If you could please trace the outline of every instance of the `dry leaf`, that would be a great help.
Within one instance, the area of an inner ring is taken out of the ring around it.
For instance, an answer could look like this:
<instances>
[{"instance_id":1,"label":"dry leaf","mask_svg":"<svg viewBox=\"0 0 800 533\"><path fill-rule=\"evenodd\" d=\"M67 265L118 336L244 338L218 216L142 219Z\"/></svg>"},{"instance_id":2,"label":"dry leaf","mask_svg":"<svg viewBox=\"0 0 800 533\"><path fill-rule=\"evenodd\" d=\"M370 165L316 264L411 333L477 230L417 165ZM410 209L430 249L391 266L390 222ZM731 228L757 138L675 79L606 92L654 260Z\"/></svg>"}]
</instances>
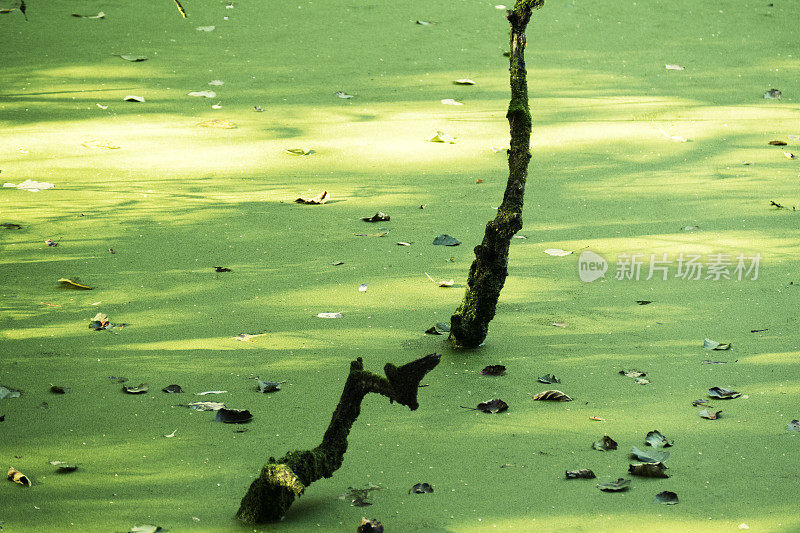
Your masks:
<instances>
[{"instance_id":1,"label":"dry leaf","mask_svg":"<svg viewBox=\"0 0 800 533\"><path fill-rule=\"evenodd\" d=\"M561 257L570 255L574 252L561 249L548 249L544 250L544 254L545 253L552 256L556 256Z\"/></svg>"},{"instance_id":2,"label":"dry leaf","mask_svg":"<svg viewBox=\"0 0 800 533\"><path fill-rule=\"evenodd\" d=\"M709 411L708 409L704 409L699 412L699 416L706 419L713 420L719 419L722 411L721 410L713 412Z\"/></svg>"},{"instance_id":3,"label":"dry leaf","mask_svg":"<svg viewBox=\"0 0 800 533\"><path fill-rule=\"evenodd\" d=\"M592 470L588 469L578 469L580 470L566 471L565 474L566 479L592 479L597 477Z\"/></svg>"},{"instance_id":4,"label":"dry leaf","mask_svg":"<svg viewBox=\"0 0 800 533\"><path fill-rule=\"evenodd\" d=\"M549 390L537 394L533 396L533 400L540 401L560 401L558 402L573 401L570 397L561 391L557 390Z\"/></svg>"},{"instance_id":5,"label":"dry leaf","mask_svg":"<svg viewBox=\"0 0 800 533\"><path fill-rule=\"evenodd\" d=\"M506 366L497 364L499 365L488 365L478 373L482 374L480 375L499 376L504 375L506 371Z\"/></svg>"},{"instance_id":6,"label":"dry leaf","mask_svg":"<svg viewBox=\"0 0 800 533\"><path fill-rule=\"evenodd\" d=\"M110 150L115 149L119 149L120 147L107 140L103 141L92 140L88 141L82 143L82 146L89 148L106 149Z\"/></svg>"},{"instance_id":7,"label":"dry leaf","mask_svg":"<svg viewBox=\"0 0 800 533\"><path fill-rule=\"evenodd\" d=\"M354 98L354 95L351 95L346 93L342 91L339 91L334 93L335 96L342 99L350 99Z\"/></svg>"},{"instance_id":8,"label":"dry leaf","mask_svg":"<svg viewBox=\"0 0 800 533\"><path fill-rule=\"evenodd\" d=\"M92 290L92 287L79 283L77 279L73 280L65 278L61 278L58 280L61 288L73 289L82 290Z\"/></svg>"},{"instance_id":9,"label":"dry leaf","mask_svg":"<svg viewBox=\"0 0 800 533\"><path fill-rule=\"evenodd\" d=\"M596 485L601 491L608 492L618 492L627 490L630 486L631 480L622 478L619 478L616 482L600 483Z\"/></svg>"},{"instance_id":10,"label":"dry leaf","mask_svg":"<svg viewBox=\"0 0 800 533\"><path fill-rule=\"evenodd\" d=\"M144 56L133 55L129 54L124 54L122 55L116 55L119 57L124 60L131 62L139 62L146 61L148 58Z\"/></svg>"},{"instance_id":11,"label":"dry leaf","mask_svg":"<svg viewBox=\"0 0 800 533\"><path fill-rule=\"evenodd\" d=\"M388 235L388 231L384 231L382 232L371 234L354 234L355 236L368 237L384 237Z\"/></svg>"},{"instance_id":12,"label":"dry leaf","mask_svg":"<svg viewBox=\"0 0 800 533\"><path fill-rule=\"evenodd\" d=\"M456 140L448 134L441 131L437 131L435 135L428 139L429 142L455 144Z\"/></svg>"},{"instance_id":13,"label":"dry leaf","mask_svg":"<svg viewBox=\"0 0 800 533\"><path fill-rule=\"evenodd\" d=\"M300 148L294 148L286 149L286 152L292 155L301 155L303 156L311 154L313 150L311 148L307 147L302 147Z\"/></svg>"},{"instance_id":14,"label":"dry leaf","mask_svg":"<svg viewBox=\"0 0 800 533\"><path fill-rule=\"evenodd\" d=\"M124 101L131 102L136 102L143 103L145 102L145 98L141 96L133 95L128 95L123 98Z\"/></svg>"},{"instance_id":15,"label":"dry leaf","mask_svg":"<svg viewBox=\"0 0 800 533\"><path fill-rule=\"evenodd\" d=\"M665 132L666 131L660 130L659 130L662 134L665 137L669 139L677 142L684 143L688 142L688 139L684 137L675 135L670 135Z\"/></svg>"},{"instance_id":16,"label":"dry leaf","mask_svg":"<svg viewBox=\"0 0 800 533\"><path fill-rule=\"evenodd\" d=\"M8 475L8 479L13 481L18 484L30 487L32 482L23 474L14 468L9 466Z\"/></svg>"},{"instance_id":17,"label":"dry leaf","mask_svg":"<svg viewBox=\"0 0 800 533\"><path fill-rule=\"evenodd\" d=\"M215 402L204 402L193 402L186 405L194 410L201 411L216 411L225 407L225 403Z\"/></svg>"},{"instance_id":18,"label":"dry leaf","mask_svg":"<svg viewBox=\"0 0 800 533\"><path fill-rule=\"evenodd\" d=\"M258 334L250 334L242 333L232 338L240 341L251 342L255 342L250 339L268 335L266 333Z\"/></svg>"},{"instance_id":19,"label":"dry leaf","mask_svg":"<svg viewBox=\"0 0 800 533\"><path fill-rule=\"evenodd\" d=\"M306 204L313 205L318 205L325 204L329 198L329 194L327 190L325 190L318 195L312 198L306 198L300 197L295 200L296 203Z\"/></svg>"},{"instance_id":20,"label":"dry leaf","mask_svg":"<svg viewBox=\"0 0 800 533\"><path fill-rule=\"evenodd\" d=\"M460 79L454 80L453 84L464 85L474 85L477 83L471 79L465 78L464 79Z\"/></svg>"},{"instance_id":21,"label":"dry leaf","mask_svg":"<svg viewBox=\"0 0 800 533\"><path fill-rule=\"evenodd\" d=\"M603 451L618 450L618 443L606 434L602 439L597 441L593 443L592 448L599 451Z\"/></svg>"},{"instance_id":22,"label":"dry leaf","mask_svg":"<svg viewBox=\"0 0 800 533\"><path fill-rule=\"evenodd\" d=\"M105 13L101 11L96 15L92 16L88 16L75 13L72 13L72 16L77 18L96 19L101 19L105 18Z\"/></svg>"},{"instance_id":23,"label":"dry leaf","mask_svg":"<svg viewBox=\"0 0 800 533\"><path fill-rule=\"evenodd\" d=\"M773 140L768 142L769 145L778 146L785 146L788 144L784 141L780 140Z\"/></svg>"},{"instance_id":24,"label":"dry leaf","mask_svg":"<svg viewBox=\"0 0 800 533\"><path fill-rule=\"evenodd\" d=\"M379 210L376 214L370 217L362 217L361 220L368 222L373 222L388 221L390 220L390 216L380 211Z\"/></svg>"},{"instance_id":25,"label":"dry leaf","mask_svg":"<svg viewBox=\"0 0 800 533\"><path fill-rule=\"evenodd\" d=\"M197 123L196 125L202 127L222 129L234 129L238 126L233 122L229 120L225 119L213 119Z\"/></svg>"},{"instance_id":26,"label":"dry leaf","mask_svg":"<svg viewBox=\"0 0 800 533\"><path fill-rule=\"evenodd\" d=\"M652 463L638 463L629 465L629 474L645 477L662 478L669 478L669 475L664 472L666 466L661 462L656 462Z\"/></svg>"}]
</instances>

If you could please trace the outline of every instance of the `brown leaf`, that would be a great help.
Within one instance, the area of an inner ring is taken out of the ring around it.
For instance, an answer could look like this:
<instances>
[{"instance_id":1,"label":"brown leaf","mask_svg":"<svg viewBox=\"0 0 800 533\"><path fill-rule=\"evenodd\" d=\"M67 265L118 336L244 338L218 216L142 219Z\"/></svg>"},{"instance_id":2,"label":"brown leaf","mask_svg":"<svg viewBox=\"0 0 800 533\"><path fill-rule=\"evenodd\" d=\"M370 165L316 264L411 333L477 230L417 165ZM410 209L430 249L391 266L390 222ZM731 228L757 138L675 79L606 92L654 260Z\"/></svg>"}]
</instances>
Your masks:
<instances>
[{"instance_id":1,"label":"brown leaf","mask_svg":"<svg viewBox=\"0 0 800 533\"><path fill-rule=\"evenodd\" d=\"M629 465L629 474L645 477L666 478L670 476L663 471L667 468L662 462L657 462L655 463L638 463Z\"/></svg>"},{"instance_id":2,"label":"brown leaf","mask_svg":"<svg viewBox=\"0 0 800 533\"><path fill-rule=\"evenodd\" d=\"M482 375L499 376L505 374L506 368L504 365L489 365L479 372Z\"/></svg>"},{"instance_id":3,"label":"brown leaf","mask_svg":"<svg viewBox=\"0 0 800 533\"><path fill-rule=\"evenodd\" d=\"M588 469L578 469L580 470L566 471L565 473L566 479L591 479L596 477L592 470Z\"/></svg>"},{"instance_id":4,"label":"brown leaf","mask_svg":"<svg viewBox=\"0 0 800 533\"><path fill-rule=\"evenodd\" d=\"M371 217L362 217L362 220L366 222L373 222L388 221L390 220L390 216L380 211L379 210L376 214Z\"/></svg>"},{"instance_id":5,"label":"brown leaf","mask_svg":"<svg viewBox=\"0 0 800 533\"><path fill-rule=\"evenodd\" d=\"M731 389L727 389L718 387L713 387L708 390L708 395L713 398L722 399L734 399L740 397L741 393L738 392Z\"/></svg>"},{"instance_id":6,"label":"brown leaf","mask_svg":"<svg viewBox=\"0 0 800 533\"><path fill-rule=\"evenodd\" d=\"M773 140L768 142L769 145L778 146L785 146L788 144L787 143L781 140Z\"/></svg>"},{"instance_id":7,"label":"brown leaf","mask_svg":"<svg viewBox=\"0 0 800 533\"><path fill-rule=\"evenodd\" d=\"M606 435L601 439L592 444L592 448L599 451L607 451L614 450L618 449L618 443L608 436Z\"/></svg>"},{"instance_id":8,"label":"brown leaf","mask_svg":"<svg viewBox=\"0 0 800 533\"><path fill-rule=\"evenodd\" d=\"M329 197L329 193L325 190L318 195L312 198L306 198L300 197L295 200L296 203L306 204L313 205L319 205L324 204L328 201Z\"/></svg>"},{"instance_id":9,"label":"brown leaf","mask_svg":"<svg viewBox=\"0 0 800 533\"><path fill-rule=\"evenodd\" d=\"M197 126L209 128L224 129L234 129L238 126L233 122L229 120L225 119L210 119L212 120L203 121L196 124Z\"/></svg>"},{"instance_id":10,"label":"brown leaf","mask_svg":"<svg viewBox=\"0 0 800 533\"><path fill-rule=\"evenodd\" d=\"M722 411L718 411L712 412L707 409L705 409L699 412L699 416L706 419L713 420L719 419Z\"/></svg>"},{"instance_id":11,"label":"brown leaf","mask_svg":"<svg viewBox=\"0 0 800 533\"><path fill-rule=\"evenodd\" d=\"M571 401L573 399L561 391L557 390L547 390L549 391L544 391L533 396L533 400L540 401L558 401L562 402Z\"/></svg>"}]
</instances>

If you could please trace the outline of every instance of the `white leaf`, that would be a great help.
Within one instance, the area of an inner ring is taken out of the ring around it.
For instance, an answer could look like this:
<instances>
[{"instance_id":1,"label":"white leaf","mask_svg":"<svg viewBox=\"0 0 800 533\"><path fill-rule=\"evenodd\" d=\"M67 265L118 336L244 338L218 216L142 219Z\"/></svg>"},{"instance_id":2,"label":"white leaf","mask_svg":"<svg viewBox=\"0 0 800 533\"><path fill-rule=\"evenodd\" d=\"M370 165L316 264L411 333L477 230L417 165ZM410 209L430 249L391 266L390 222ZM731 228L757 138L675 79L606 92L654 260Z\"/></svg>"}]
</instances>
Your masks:
<instances>
[{"instance_id":1,"label":"white leaf","mask_svg":"<svg viewBox=\"0 0 800 533\"><path fill-rule=\"evenodd\" d=\"M4 183L2 187L12 188L16 188L22 190L27 190L31 192L39 192L46 189L54 188L54 184L46 182L40 182L33 180L28 179L23 182L18 184L8 183Z\"/></svg>"},{"instance_id":2,"label":"white leaf","mask_svg":"<svg viewBox=\"0 0 800 533\"><path fill-rule=\"evenodd\" d=\"M343 318L343 314L336 312L322 312L317 315L317 317L322 318Z\"/></svg>"},{"instance_id":3,"label":"white leaf","mask_svg":"<svg viewBox=\"0 0 800 533\"><path fill-rule=\"evenodd\" d=\"M161 526L149 525L141 525L139 526L135 526L130 529L130 533L155 533L160 530L161 530Z\"/></svg>"},{"instance_id":4,"label":"white leaf","mask_svg":"<svg viewBox=\"0 0 800 533\"><path fill-rule=\"evenodd\" d=\"M138 102L143 103L145 102L145 98L140 96L134 95L128 95L123 98L124 101L133 102Z\"/></svg>"},{"instance_id":5,"label":"white leaf","mask_svg":"<svg viewBox=\"0 0 800 533\"><path fill-rule=\"evenodd\" d=\"M788 158L789 159L796 159L797 157L792 153L788 152L784 152L784 156Z\"/></svg>"},{"instance_id":6,"label":"white leaf","mask_svg":"<svg viewBox=\"0 0 800 533\"><path fill-rule=\"evenodd\" d=\"M215 28L215 26L200 26L196 28L197 31L201 31L208 32L213 31Z\"/></svg>"},{"instance_id":7,"label":"white leaf","mask_svg":"<svg viewBox=\"0 0 800 533\"><path fill-rule=\"evenodd\" d=\"M442 99L441 102L442 104L447 105L460 106L465 105L461 102L457 101L453 99Z\"/></svg>"},{"instance_id":8,"label":"white leaf","mask_svg":"<svg viewBox=\"0 0 800 533\"><path fill-rule=\"evenodd\" d=\"M224 85L225 82L221 80L213 80L209 82L208 85L216 86L220 86Z\"/></svg>"},{"instance_id":9,"label":"white leaf","mask_svg":"<svg viewBox=\"0 0 800 533\"><path fill-rule=\"evenodd\" d=\"M354 98L354 96L341 91L337 91L339 92L334 93L334 95L342 99L349 99Z\"/></svg>"},{"instance_id":10,"label":"white leaf","mask_svg":"<svg viewBox=\"0 0 800 533\"><path fill-rule=\"evenodd\" d=\"M188 404L191 409L199 411L216 411L225 407L225 403L215 402L193 402Z\"/></svg>"},{"instance_id":11,"label":"white leaf","mask_svg":"<svg viewBox=\"0 0 800 533\"><path fill-rule=\"evenodd\" d=\"M196 395L200 396L214 394L219 394L226 393L229 391L221 390L210 390L212 391L207 391L196 393Z\"/></svg>"},{"instance_id":12,"label":"white leaf","mask_svg":"<svg viewBox=\"0 0 800 533\"><path fill-rule=\"evenodd\" d=\"M360 292L366 292L367 290L368 283L362 283L364 284L359 285L358 290Z\"/></svg>"},{"instance_id":13,"label":"white leaf","mask_svg":"<svg viewBox=\"0 0 800 533\"><path fill-rule=\"evenodd\" d=\"M196 91L188 93L189 96L199 97L212 98L216 97L218 95L213 91L206 90L204 91Z\"/></svg>"},{"instance_id":14,"label":"white leaf","mask_svg":"<svg viewBox=\"0 0 800 533\"><path fill-rule=\"evenodd\" d=\"M557 256L559 257L571 255L574 252L561 249L548 249L543 252L545 253L552 256Z\"/></svg>"},{"instance_id":15,"label":"white leaf","mask_svg":"<svg viewBox=\"0 0 800 533\"><path fill-rule=\"evenodd\" d=\"M719 346L720 346L720 343L707 338L704 341L703 348L709 350L713 350Z\"/></svg>"},{"instance_id":16,"label":"white leaf","mask_svg":"<svg viewBox=\"0 0 800 533\"><path fill-rule=\"evenodd\" d=\"M659 130L662 135L667 138L677 142L685 143L688 142L688 139L684 137L675 135L670 135L665 132L666 131L660 130Z\"/></svg>"},{"instance_id":17,"label":"white leaf","mask_svg":"<svg viewBox=\"0 0 800 533\"><path fill-rule=\"evenodd\" d=\"M665 68L668 70L684 70L684 67L676 64L665 64Z\"/></svg>"},{"instance_id":18,"label":"white leaf","mask_svg":"<svg viewBox=\"0 0 800 533\"><path fill-rule=\"evenodd\" d=\"M458 79L453 82L454 84L465 85L474 85L477 83L476 82L472 80L467 78L462 78L464 79Z\"/></svg>"}]
</instances>

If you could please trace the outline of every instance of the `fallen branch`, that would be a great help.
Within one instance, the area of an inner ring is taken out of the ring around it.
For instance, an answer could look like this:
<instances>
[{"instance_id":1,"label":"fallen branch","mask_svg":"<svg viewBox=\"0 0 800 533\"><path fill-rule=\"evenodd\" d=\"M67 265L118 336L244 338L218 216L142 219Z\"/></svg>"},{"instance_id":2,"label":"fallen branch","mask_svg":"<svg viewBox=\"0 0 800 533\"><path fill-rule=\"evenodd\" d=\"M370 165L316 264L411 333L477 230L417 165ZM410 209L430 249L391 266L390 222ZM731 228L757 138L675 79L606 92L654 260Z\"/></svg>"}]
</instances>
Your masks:
<instances>
[{"instance_id":1,"label":"fallen branch","mask_svg":"<svg viewBox=\"0 0 800 533\"><path fill-rule=\"evenodd\" d=\"M450 341L455 347L474 348L482 344L488 333L488 324L494 318L496 306L507 275L508 255L511 238L522 228L522 213L530 152L531 118L528 100L524 54L526 43L525 31L533 10L542 6L545 0L517 0L512 10L507 10L507 18L511 26L509 52L511 97L507 113L510 129L510 148L508 152L509 176L503 200L494 219L487 223L482 243L474 248L475 258L468 273L467 288L462 302L451 319Z\"/></svg>"},{"instance_id":2,"label":"fallen branch","mask_svg":"<svg viewBox=\"0 0 800 533\"><path fill-rule=\"evenodd\" d=\"M441 355L430 354L399 367L387 362L384 368L386 378L364 370L361 357L350 363L350 370L341 397L320 445L311 450L289 452L283 457L277 460L271 457L242 499L237 517L246 523L255 524L276 521L283 517L297 496L302 495L306 487L318 479L331 477L341 465L347 448L347 436L360 411L361 403L365 395L371 392L377 393L408 407L413 411L418 408L417 394L422 378L439 363Z\"/></svg>"}]
</instances>

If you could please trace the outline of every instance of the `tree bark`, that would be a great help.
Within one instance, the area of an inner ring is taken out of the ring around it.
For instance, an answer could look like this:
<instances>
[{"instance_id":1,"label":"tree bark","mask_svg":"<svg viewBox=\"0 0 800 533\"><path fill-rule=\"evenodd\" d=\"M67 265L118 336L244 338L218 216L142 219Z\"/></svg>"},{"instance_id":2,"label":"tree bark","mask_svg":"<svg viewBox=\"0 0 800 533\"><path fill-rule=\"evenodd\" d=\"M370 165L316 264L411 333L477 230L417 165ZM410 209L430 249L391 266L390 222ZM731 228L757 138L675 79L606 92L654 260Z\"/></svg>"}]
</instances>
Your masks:
<instances>
[{"instance_id":1,"label":"tree bark","mask_svg":"<svg viewBox=\"0 0 800 533\"><path fill-rule=\"evenodd\" d=\"M417 394L420 382L426 374L438 364L441 356L437 354L430 354L399 367L387 362L384 368L386 378L364 370L361 357L351 362L350 369L341 397L320 445L311 450L293 451L278 460L271 457L252 484L241 502L237 517L246 523L255 524L277 521L283 517L296 497L300 496L309 484L321 478L329 478L341 466L347 447L347 436L360 411L361 402L367 393L372 392L380 394L413 410L418 409Z\"/></svg>"},{"instance_id":2,"label":"tree bark","mask_svg":"<svg viewBox=\"0 0 800 533\"><path fill-rule=\"evenodd\" d=\"M524 54L526 43L525 31L533 10L542 6L545 0L516 0L514 7L506 13L511 27L509 61L511 96L507 113L510 129L510 148L508 152L509 177L503 200L494 219L487 223L482 243L474 248L475 257L468 274L467 287L463 300L451 319L451 328L449 339L454 346L462 348L475 348L482 344L488 333L488 324L494 317L497 303L508 273L508 255L511 239L522 227L522 213L530 152L531 120L528 98Z\"/></svg>"}]
</instances>

